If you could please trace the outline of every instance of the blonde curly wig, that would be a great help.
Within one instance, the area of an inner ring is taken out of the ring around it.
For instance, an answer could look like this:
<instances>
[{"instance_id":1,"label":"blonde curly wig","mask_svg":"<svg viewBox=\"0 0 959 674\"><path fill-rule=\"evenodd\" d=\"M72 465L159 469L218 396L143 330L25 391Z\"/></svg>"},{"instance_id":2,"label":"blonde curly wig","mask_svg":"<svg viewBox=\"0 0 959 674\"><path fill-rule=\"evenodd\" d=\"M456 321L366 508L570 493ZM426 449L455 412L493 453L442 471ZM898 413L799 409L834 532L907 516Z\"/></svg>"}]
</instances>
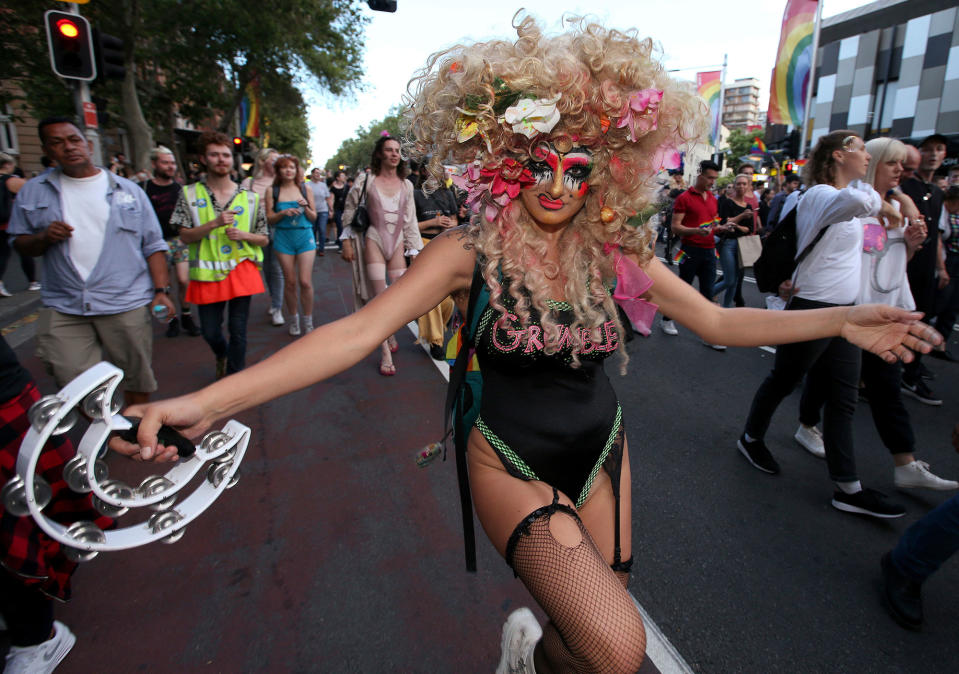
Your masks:
<instances>
[{"instance_id":1,"label":"blonde curly wig","mask_svg":"<svg viewBox=\"0 0 959 674\"><path fill-rule=\"evenodd\" d=\"M652 231L646 226L634 227L626 221L652 202L664 152L700 138L706 130L707 108L690 85L671 80L655 57L652 39L638 39L635 31L613 31L579 17L566 19L569 31L553 36L545 35L533 19L518 12L513 22L518 36L515 42L500 40L455 46L432 55L410 83L407 104L411 153L428 157L431 175L442 177L442 161L495 169L508 157L527 164L536 145L563 137L593 153L586 202L559 238L560 264L546 263L547 242L517 199L502 208L487 200L475 212L467 231L477 249L490 292L490 304L506 317L501 300L504 286L516 301L516 314L526 326L531 306L538 310L546 335L556 335L556 326L547 307L549 279L563 278L566 299L573 311L574 354L581 348L580 327L594 332L617 311L607 289L616 275L607 244L617 245L646 262L653 256ZM527 98L559 99L556 105L561 121L548 133L529 138L502 122L496 98L503 85ZM656 127L637 134L637 140L629 140L628 129L616 126L631 93L649 89L663 91ZM458 121L465 113L483 131L460 143ZM547 340L546 350L556 350L556 340Z\"/></svg>"}]
</instances>

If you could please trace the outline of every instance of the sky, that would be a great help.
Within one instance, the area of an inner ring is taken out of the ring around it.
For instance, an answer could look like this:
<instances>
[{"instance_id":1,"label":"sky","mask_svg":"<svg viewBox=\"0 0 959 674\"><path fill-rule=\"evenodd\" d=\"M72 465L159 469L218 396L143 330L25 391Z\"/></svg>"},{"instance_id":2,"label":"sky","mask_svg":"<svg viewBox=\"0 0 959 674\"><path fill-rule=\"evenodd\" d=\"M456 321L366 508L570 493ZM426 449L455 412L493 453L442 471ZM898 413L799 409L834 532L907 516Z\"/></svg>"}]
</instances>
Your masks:
<instances>
[{"instance_id":1,"label":"sky","mask_svg":"<svg viewBox=\"0 0 959 674\"><path fill-rule=\"evenodd\" d=\"M397 0L397 13L374 12L363 9L373 20L367 25L363 92L338 98L316 91L306 91L311 139L312 165L322 166L357 129L386 116L391 106L400 103L411 75L424 64L431 53L459 43L516 37L510 21L518 8L523 7L552 33L559 32L562 14L587 14L597 17L605 26L620 29L637 28L640 37L651 37L661 45L665 67L678 70L672 76L694 81L696 71L721 69L724 53L728 55L726 84L738 78L757 77L761 85L761 110L767 106L769 83L777 48L785 0L763 0L745 3L727 3L714 0L570 0L483 0L441 2L437 0ZM824 19L869 3L863 0L822 0Z\"/></svg>"}]
</instances>

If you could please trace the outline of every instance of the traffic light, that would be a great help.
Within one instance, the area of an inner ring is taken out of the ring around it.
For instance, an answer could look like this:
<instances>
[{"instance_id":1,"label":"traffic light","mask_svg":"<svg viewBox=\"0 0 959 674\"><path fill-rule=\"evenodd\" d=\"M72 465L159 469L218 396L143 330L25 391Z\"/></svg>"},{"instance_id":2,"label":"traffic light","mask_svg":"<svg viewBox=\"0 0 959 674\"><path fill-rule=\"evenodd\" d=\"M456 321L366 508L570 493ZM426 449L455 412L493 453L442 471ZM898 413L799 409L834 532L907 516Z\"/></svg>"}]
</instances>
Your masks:
<instances>
[{"instance_id":1,"label":"traffic light","mask_svg":"<svg viewBox=\"0 0 959 674\"><path fill-rule=\"evenodd\" d=\"M124 40L104 33L95 28L93 34L96 69L98 76L102 79L123 79L125 75Z\"/></svg>"},{"instance_id":2,"label":"traffic light","mask_svg":"<svg viewBox=\"0 0 959 674\"><path fill-rule=\"evenodd\" d=\"M84 17L70 13L53 10L49 10L44 14L51 65L54 73L62 78L89 81L95 78L96 74L90 25Z\"/></svg>"},{"instance_id":3,"label":"traffic light","mask_svg":"<svg viewBox=\"0 0 959 674\"><path fill-rule=\"evenodd\" d=\"M243 147L243 139L239 136L235 136L232 140L235 153L236 152L241 152Z\"/></svg>"},{"instance_id":4,"label":"traffic light","mask_svg":"<svg viewBox=\"0 0 959 674\"><path fill-rule=\"evenodd\" d=\"M391 12L395 12L397 8L397 0L367 0L367 3L371 10L376 11Z\"/></svg>"}]
</instances>

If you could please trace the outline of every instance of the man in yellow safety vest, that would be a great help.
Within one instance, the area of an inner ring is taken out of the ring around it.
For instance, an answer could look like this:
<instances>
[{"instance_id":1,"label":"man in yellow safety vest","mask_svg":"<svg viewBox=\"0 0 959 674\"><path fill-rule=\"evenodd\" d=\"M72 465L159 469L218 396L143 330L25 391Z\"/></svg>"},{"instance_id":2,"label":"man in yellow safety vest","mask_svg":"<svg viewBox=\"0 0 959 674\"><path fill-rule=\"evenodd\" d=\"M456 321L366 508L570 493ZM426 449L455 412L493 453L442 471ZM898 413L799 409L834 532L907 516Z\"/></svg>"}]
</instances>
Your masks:
<instances>
[{"instance_id":1,"label":"man in yellow safety vest","mask_svg":"<svg viewBox=\"0 0 959 674\"><path fill-rule=\"evenodd\" d=\"M269 243L267 224L263 206L257 194L241 187L231 179L233 157L229 138L219 132L205 132L199 139L201 156L207 170L207 179L184 187L170 220L171 226L178 228L181 241L189 246L189 283L186 300L197 305L202 335L216 355L216 379L241 370L245 367L246 337L251 296L265 291L259 271L263 256L261 247ZM222 325L224 309L228 309L229 342L223 337Z\"/></svg>"}]
</instances>

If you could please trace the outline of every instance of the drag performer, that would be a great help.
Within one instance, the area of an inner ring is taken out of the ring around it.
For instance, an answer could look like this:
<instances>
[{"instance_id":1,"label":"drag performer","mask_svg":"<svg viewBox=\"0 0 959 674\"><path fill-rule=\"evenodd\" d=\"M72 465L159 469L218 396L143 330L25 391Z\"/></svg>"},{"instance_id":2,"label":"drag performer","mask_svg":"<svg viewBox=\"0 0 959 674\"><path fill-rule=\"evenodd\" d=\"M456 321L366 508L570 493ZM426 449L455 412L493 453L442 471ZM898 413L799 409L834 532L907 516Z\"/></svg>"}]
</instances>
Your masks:
<instances>
[{"instance_id":1,"label":"drag performer","mask_svg":"<svg viewBox=\"0 0 959 674\"><path fill-rule=\"evenodd\" d=\"M194 437L220 418L323 380L359 362L404 324L427 312L450 293L465 312L472 278L489 287L489 307L480 319L475 342L484 380L481 412L468 440L469 481L477 513L487 535L551 620L542 630L527 608L513 612L504 628L500 672L636 672L645 656L645 633L639 611L626 590L631 559L631 478L622 412L601 363L615 352L626 367L614 294L634 324L647 329L656 305L712 343L751 346L841 335L889 361L912 359L911 348L926 352L941 338L912 313L890 306L859 306L800 312L721 308L708 302L654 258L651 229L627 225L627 219L651 202L659 169L672 165L676 145L696 138L705 128L706 107L687 86L671 81L652 56L653 42L576 20L565 34L546 37L531 18L518 18L518 39L456 46L433 56L411 85L411 129L416 153L431 154L431 174L441 180L443 159L469 165L466 184L473 213L470 224L435 237L396 283L357 312L325 326L247 370L190 395L127 410L144 417L138 436L142 459L168 460L174 449L157 445L155 431L163 421Z\"/></svg>"}]
</instances>

